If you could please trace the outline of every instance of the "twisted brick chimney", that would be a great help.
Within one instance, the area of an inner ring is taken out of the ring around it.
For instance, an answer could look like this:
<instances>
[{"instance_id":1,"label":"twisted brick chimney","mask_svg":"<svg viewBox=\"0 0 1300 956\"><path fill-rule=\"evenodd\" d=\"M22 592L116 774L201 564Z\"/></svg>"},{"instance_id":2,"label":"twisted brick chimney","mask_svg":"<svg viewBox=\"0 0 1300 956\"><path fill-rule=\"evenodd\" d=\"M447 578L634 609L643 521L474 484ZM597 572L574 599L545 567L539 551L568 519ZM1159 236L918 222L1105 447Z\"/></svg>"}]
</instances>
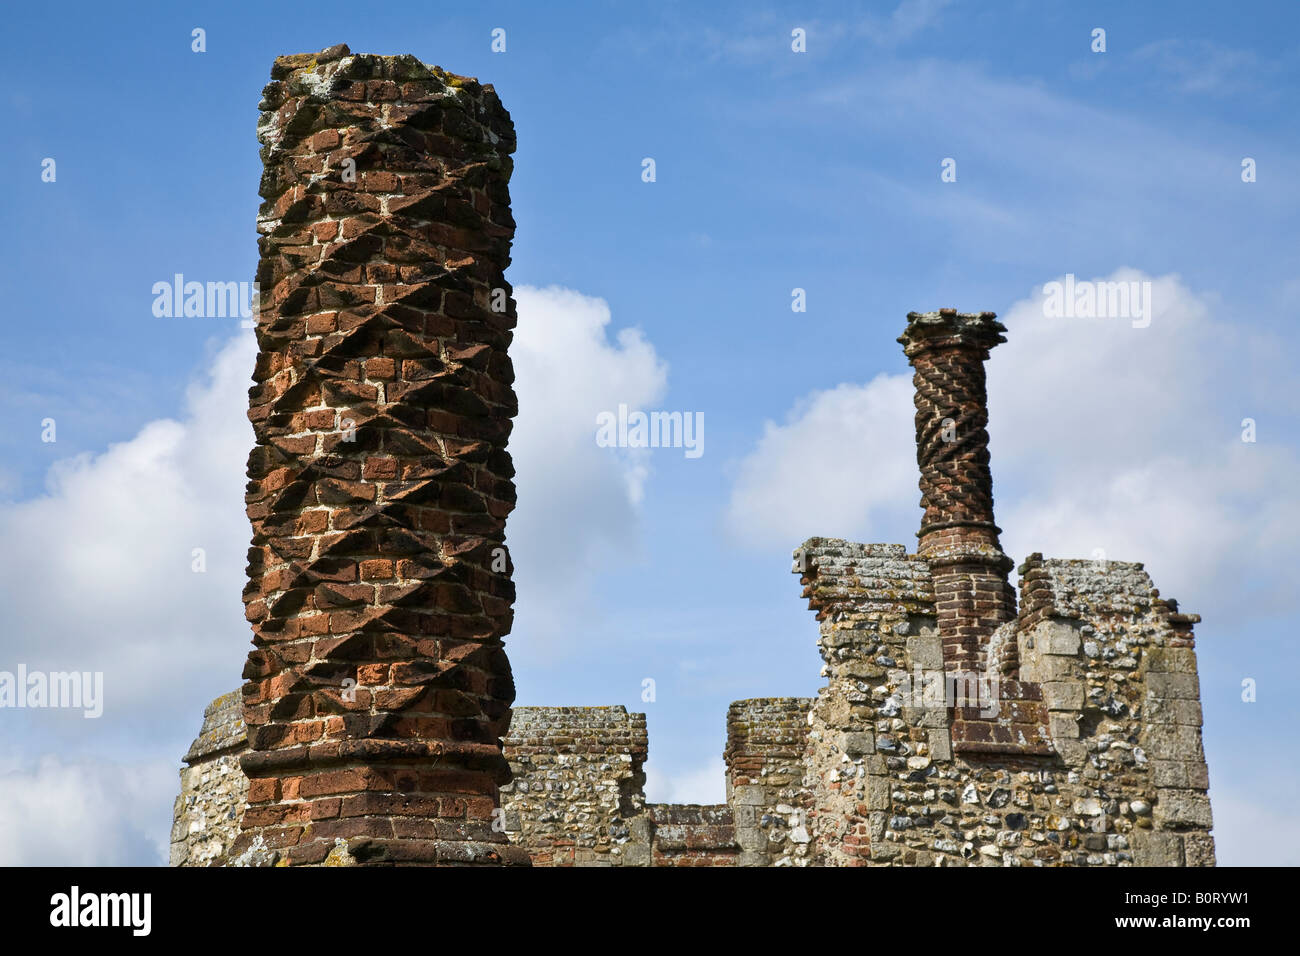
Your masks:
<instances>
[{"instance_id":1,"label":"twisted brick chimney","mask_svg":"<svg viewBox=\"0 0 1300 956\"><path fill-rule=\"evenodd\" d=\"M984 649L996 628L1015 617L1015 596L1007 576L1014 562L1002 552L993 515L992 477L989 467L987 399L984 364L992 347L1005 341L1003 326L992 312L971 314L943 308L937 312L909 313L907 328L899 339L914 370L916 442L923 516L917 552L931 565L946 670L975 670L983 666Z\"/></svg>"},{"instance_id":2,"label":"twisted brick chimney","mask_svg":"<svg viewBox=\"0 0 1300 956\"><path fill-rule=\"evenodd\" d=\"M247 512L254 529L244 598L254 637L244 674L243 707L250 748L241 763L249 779L248 806L231 857L284 863L441 864L528 862L495 822L500 785L511 777L499 741L509 724L514 687L502 640L511 625L514 590L504 549L505 521L515 502L512 461L505 448L516 406L508 348L516 312L504 275L514 228L507 186L516 136L493 88L402 56L353 55L340 45L315 54L278 58L265 91L258 131L264 165L258 221L262 307L256 330L259 347L249 412L257 440L248 462Z\"/></svg>"}]
</instances>

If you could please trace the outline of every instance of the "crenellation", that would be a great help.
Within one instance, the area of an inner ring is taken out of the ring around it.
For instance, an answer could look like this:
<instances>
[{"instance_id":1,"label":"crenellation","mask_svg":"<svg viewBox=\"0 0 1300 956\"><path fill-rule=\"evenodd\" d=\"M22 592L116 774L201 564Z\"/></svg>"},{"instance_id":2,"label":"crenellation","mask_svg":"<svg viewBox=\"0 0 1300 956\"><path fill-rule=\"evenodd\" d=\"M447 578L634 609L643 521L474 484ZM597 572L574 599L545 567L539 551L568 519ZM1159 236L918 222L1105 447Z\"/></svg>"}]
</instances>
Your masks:
<instances>
[{"instance_id":1,"label":"crenellation","mask_svg":"<svg viewBox=\"0 0 1300 956\"><path fill-rule=\"evenodd\" d=\"M652 830L644 794L645 777L643 766L649 752L645 714L630 714L619 705L615 707L516 707L508 735L503 740L503 750L512 770L512 782L501 787L504 828L511 840L527 849L535 866L649 865Z\"/></svg>"}]
</instances>

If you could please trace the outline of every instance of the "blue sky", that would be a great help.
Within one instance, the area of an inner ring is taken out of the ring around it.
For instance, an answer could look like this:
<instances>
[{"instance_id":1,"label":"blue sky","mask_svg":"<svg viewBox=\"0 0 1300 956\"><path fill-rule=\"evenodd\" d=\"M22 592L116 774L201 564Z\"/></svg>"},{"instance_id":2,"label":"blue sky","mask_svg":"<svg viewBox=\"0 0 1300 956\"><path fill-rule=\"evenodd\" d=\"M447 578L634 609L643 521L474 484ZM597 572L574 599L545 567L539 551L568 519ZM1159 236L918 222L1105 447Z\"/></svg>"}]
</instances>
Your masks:
<instances>
[{"instance_id":1,"label":"blue sky","mask_svg":"<svg viewBox=\"0 0 1300 956\"><path fill-rule=\"evenodd\" d=\"M201 281L251 280L256 261L257 103L273 57L347 42L354 52L406 53L495 85L519 132L511 192L518 228L509 275L519 297L519 509L509 527L520 592L510 650L522 704L621 704L649 713L651 799L720 800L725 709L732 699L817 692L816 628L789 570L789 552L812 534L913 544L918 520L907 369L896 340L909 309L997 310L1011 330L989 365L994 490L1009 552L1146 561L1157 587L1206 619L1197 629L1220 862L1298 862L1296 703L1285 682L1300 662L1293 640L1298 418L1289 338L1300 302L1295 16L1292 6L1198 4L897 2L864 4L483 4L453 11L417 3L356 4L30 5L8 13L0 60L7 147L0 155L6 307L0 379L0 523L6 620L0 666L104 669L108 699L98 722L55 712L4 712L0 844L8 862L154 863L162 859L178 763L210 698L236 686L248 639L239 598L247 536L241 475L251 435L242 413L252 348L234 320L154 318L151 285L178 272ZM1150 279L1161 297L1151 328L1045 322L1038 290L1065 274ZM618 405L705 413L705 455L596 448L594 416ZM191 573L191 548L207 549L209 572ZM1239 440L1244 417L1258 422L1258 442ZM1244 678L1260 681L1257 702L1240 700ZM942 159L956 159L957 182L940 182ZM807 312L791 312L791 289L806 289ZM807 31L807 53L791 52L793 28ZM57 421L57 442L40 441L42 419ZM192 28L206 30L206 53L191 52ZM41 182L43 158L56 159L57 181ZM1257 182L1241 181L1244 157L1256 160ZM1091 52L1093 28L1106 30L1106 52ZM506 52L490 51L495 27L506 29ZM643 158L656 160L656 182L641 181ZM656 701L640 700L645 677L656 680Z\"/></svg>"}]
</instances>

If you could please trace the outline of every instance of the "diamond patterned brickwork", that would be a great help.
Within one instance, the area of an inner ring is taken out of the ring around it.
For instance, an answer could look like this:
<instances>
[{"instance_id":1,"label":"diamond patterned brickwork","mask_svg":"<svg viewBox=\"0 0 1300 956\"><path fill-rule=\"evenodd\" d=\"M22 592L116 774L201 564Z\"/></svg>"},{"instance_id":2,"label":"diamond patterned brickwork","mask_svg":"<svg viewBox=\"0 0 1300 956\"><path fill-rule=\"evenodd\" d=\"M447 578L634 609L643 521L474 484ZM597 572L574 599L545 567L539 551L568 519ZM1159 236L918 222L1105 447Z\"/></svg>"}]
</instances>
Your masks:
<instances>
[{"instance_id":1,"label":"diamond patterned brickwork","mask_svg":"<svg viewBox=\"0 0 1300 956\"><path fill-rule=\"evenodd\" d=\"M508 354L516 311L504 278L514 226L508 203L514 129L492 88L403 56L353 55L342 45L317 54L278 58L263 96L258 131L265 171L261 182L258 351L249 411L257 440L248 462L247 512L253 528L245 601L255 646L246 664L243 703L250 748L242 760L250 790L235 858L285 863L440 864L527 862L493 823L500 785L510 778L499 740L509 725L514 686L501 639L510 629L514 592L504 547L505 521L516 500L506 443L517 408Z\"/></svg>"}]
</instances>

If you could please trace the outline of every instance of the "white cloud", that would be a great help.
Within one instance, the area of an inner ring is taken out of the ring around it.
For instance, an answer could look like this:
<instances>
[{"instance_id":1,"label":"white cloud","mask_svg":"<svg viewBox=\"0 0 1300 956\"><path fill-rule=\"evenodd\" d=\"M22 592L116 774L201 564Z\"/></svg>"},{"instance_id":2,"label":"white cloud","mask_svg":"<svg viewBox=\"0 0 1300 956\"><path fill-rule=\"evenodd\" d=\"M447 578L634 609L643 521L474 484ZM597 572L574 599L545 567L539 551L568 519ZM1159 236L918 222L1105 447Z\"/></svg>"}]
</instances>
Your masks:
<instances>
[{"instance_id":1,"label":"white cloud","mask_svg":"<svg viewBox=\"0 0 1300 956\"><path fill-rule=\"evenodd\" d=\"M727 511L727 525L738 539L756 546L793 549L813 535L842 536L848 527L898 535L905 524L899 515L918 515L910 376L882 375L862 387L846 384L800 399L783 424L767 423L754 451L741 462Z\"/></svg>"},{"instance_id":2,"label":"white cloud","mask_svg":"<svg viewBox=\"0 0 1300 956\"><path fill-rule=\"evenodd\" d=\"M169 807L178 785L177 769L168 761L156 761L134 766L115 765L93 760L66 761L48 755L31 767L9 767L0 772L0 866L29 866L160 865L167 862L170 818L159 811L163 805Z\"/></svg>"},{"instance_id":3,"label":"white cloud","mask_svg":"<svg viewBox=\"0 0 1300 956\"><path fill-rule=\"evenodd\" d=\"M1120 319L1045 319L1038 296L1017 303L1007 312L1008 342L993 352L989 370L990 433L999 519L1008 551L1020 557L1031 549L1058 556L1089 556L1099 547L1112 559L1143 561L1163 594L1182 598L1192 612L1209 606L1237 614L1289 599L1291 587L1274 569L1292 561L1297 547L1276 530L1297 525L1300 508L1288 492L1300 477L1300 464L1274 402L1277 386L1290 378L1279 349L1268 356L1247 326L1228 322L1215 296L1194 294L1176 275L1153 278L1121 268L1108 281L1150 281L1154 311L1148 328ZM1240 588L1224 588L1223 567L1249 568L1261 589L1247 597ZM1240 421L1249 416L1263 423L1259 442L1243 443Z\"/></svg>"},{"instance_id":4,"label":"white cloud","mask_svg":"<svg viewBox=\"0 0 1300 956\"><path fill-rule=\"evenodd\" d=\"M517 469L518 506L507 523L508 540L516 569L518 617L515 632L527 631L529 642L574 634L573 621L585 619L588 590L594 571L613 558L634 555L637 537L637 508L649 470L646 450L597 447L596 416L625 404L631 409L652 407L664 394L668 369L638 329L625 328L610 336L611 313L606 301L558 287L537 288L524 286L515 288L520 320L511 349L520 408L509 447Z\"/></svg>"},{"instance_id":5,"label":"white cloud","mask_svg":"<svg viewBox=\"0 0 1300 956\"><path fill-rule=\"evenodd\" d=\"M188 389L182 418L150 421L132 438L96 455L84 454L57 462L49 472L45 495L0 507L0 537L15 544L0 553L0 595L9 613L4 659L34 667L105 672L105 720L124 711L183 703L197 674L226 673L225 686L237 682L249 634L241 612L245 557L250 535L241 513L245 466L253 435L244 413L255 349L250 332L231 339L213 357L210 368ZM195 548L205 549L206 573L192 571Z\"/></svg>"},{"instance_id":6,"label":"white cloud","mask_svg":"<svg viewBox=\"0 0 1300 956\"><path fill-rule=\"evenodd\" d=\"M1133 52L1131 59L1145 71L1152 65L1162 74L1172 89L1181 94L1223 94L1241 92L1265 86L1263 74L1273 73L1275 64L1262 65L1253 51L1233 49L1204 39L1169 38L1150 42Z\"/></svg>"},{"instance_id":7,"label":"white cloud","mask_svg":"<svg viewBox=\"0 0 1300 956\"><path fill-rule=\"evenodd\" d=\"M950 0L902 0L894 10L887 21L882 22L869 18L859 25L857 32L865 34L884 46L896 45L935 25L942 10L949 5Z\"/></svg>"}]
</instances>

